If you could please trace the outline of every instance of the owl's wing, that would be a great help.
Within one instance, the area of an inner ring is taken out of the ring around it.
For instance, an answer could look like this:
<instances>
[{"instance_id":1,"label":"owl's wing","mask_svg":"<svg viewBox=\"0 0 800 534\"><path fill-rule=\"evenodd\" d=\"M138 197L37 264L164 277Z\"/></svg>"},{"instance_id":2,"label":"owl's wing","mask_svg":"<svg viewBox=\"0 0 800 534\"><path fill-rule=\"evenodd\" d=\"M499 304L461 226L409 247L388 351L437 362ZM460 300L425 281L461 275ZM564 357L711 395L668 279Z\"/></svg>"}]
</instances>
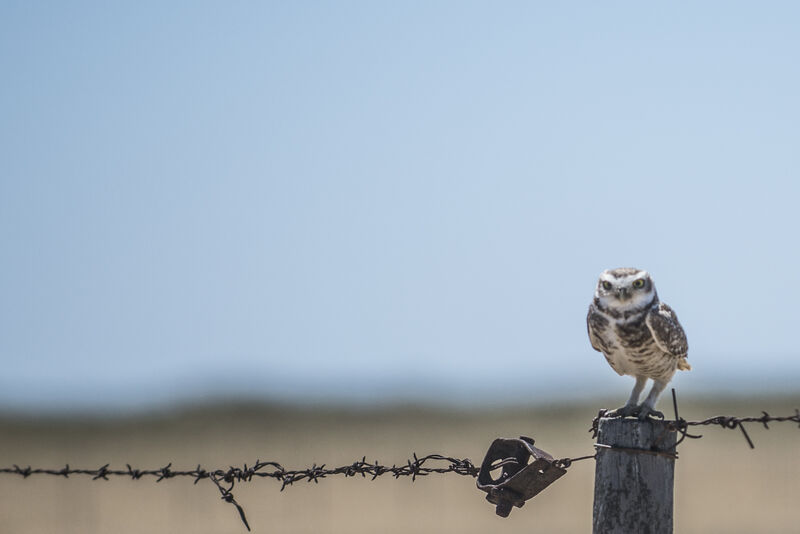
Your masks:
<instances>
[{"instance_id":1,"label":"owl's wing","mask_svg":"<svg viewBox=\"0 0 800 534\"><path fill-rule=\"evenodd\" d=\"M594 328L599 328L607 325L607 319L595 311L594 304L590 304L587 316L587 330L589 339L593 349L599 352L603 352L601 342Z\"/></svg>"},{"instance_id":2,"label":"owl's wing","mask_svg":"<svg viewBox=\"0 0 800 534\"><path fill-rule=\"evenodd\" d=\"M661 350L679 358L686 359L688 352L688 342L684 331L678 320L677 316L673 310L665 303L660 303L658 307L651 309L646 317L646 323L657 345Z\"/></svg>"}]
</instances>

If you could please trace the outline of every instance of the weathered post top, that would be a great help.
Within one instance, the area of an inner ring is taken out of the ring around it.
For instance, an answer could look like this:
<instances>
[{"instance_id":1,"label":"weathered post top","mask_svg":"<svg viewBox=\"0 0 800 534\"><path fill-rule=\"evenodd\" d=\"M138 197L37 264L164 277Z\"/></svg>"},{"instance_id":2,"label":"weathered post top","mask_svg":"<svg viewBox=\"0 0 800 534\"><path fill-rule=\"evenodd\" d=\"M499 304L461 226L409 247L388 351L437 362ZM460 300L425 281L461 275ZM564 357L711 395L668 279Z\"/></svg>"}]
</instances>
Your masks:
<instances>
[{"instance_id":1,"label":"weathered post top","mask_svg":"<svg viewBox=\"0 0 800 534\"><path fill-rule=\"evenodd\" d=\"M676 433L664 421L615 418L601 418L598 425L593 522L593 534L620 534L627 533L650 534L670 534L673 530L673 491Z\"/></svg>"}]
</instances>

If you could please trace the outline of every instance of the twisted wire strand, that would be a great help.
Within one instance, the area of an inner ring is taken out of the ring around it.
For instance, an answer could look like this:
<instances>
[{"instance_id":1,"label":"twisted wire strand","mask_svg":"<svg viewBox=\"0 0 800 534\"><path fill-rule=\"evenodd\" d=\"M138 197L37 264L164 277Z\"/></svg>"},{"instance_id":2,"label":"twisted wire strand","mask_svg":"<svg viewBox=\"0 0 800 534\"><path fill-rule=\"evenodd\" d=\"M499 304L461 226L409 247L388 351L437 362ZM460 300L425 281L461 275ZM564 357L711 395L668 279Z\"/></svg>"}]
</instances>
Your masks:
<instances>
[{"instance_id":1,"label":"twisted wire strand","mask_svg":"<svg viewBox=\"0 0 800 534\"><path fill-rule=\"evenodd\" d=\"M296 482L303 481L318 483L320 479L335 475L368 477L372 480L384 475L390 475L396 479L410 476L413 482L417 477L439 474L453 473L465 476L477 477L479 469L468 459L462 459L436 454L419 457L415 454L404 464L388 466L366 461L366 457L347 465L331 468L321 465L303 469L287 469L275 461L257 461L249 467L246 463L241 467L231 466L225 469L206 469L200 465L190 470L174 470L171 463L156 469L137 469L128 464L125 469L110 469L108 463L96 469L73 468L68 465L56 469L15 466L0 468L0 474L16 475L26 478L36 475L62 476L66 478L75 475L89 476L93 480L107 480L111 477L126 477L132 480L153 479L157 482L178 477L192 478L195 484L207 478L219 489L222 500L235 506L242 522L249 532L250 528L243 507L236 501L232 491L237 483L249 482L256 478L271 478L281 482L281 491Z\"/></svg>"}]
</instances>

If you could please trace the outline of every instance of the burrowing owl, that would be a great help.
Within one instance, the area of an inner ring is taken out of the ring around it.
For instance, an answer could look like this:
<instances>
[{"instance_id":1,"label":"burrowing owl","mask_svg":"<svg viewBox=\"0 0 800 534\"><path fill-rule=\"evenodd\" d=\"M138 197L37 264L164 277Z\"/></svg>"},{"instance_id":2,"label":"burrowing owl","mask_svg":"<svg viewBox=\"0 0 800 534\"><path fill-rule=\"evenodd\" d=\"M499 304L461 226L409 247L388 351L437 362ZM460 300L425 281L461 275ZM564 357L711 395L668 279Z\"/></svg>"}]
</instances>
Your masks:
<instances>
[{"instance_id":1,"label":"burrowing owl","mask_svg":"<svg viewBox=\"0 0 800 534\"><path fill-rule=\"evenodd\" d=\"M657 399L672 378L676 370L691 370L687 361L688 345L685 333L674 311L667 305L659 300L653 281L646 271L633 268L619 268L605 271L599 277L593 300L589 307L587 319L588 334L593 348L604 354L611 367L620 375L631 375L637 379L630 397L625 405L606 414L613 417L638 416L641 420L651 415L663 418L663 414L655 410ZM648 378L654 379L653 387L643 403L639 405L638 400Z\"/></svg>"}]
</instances>

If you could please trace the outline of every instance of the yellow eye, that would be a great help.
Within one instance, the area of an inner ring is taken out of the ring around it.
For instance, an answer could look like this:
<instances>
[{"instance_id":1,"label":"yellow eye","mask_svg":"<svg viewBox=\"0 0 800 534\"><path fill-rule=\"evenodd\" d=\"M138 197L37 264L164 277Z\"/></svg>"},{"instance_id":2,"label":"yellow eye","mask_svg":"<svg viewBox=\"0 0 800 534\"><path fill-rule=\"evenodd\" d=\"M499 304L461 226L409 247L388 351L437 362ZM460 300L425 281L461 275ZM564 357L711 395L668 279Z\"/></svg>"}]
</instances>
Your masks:
<instances>
[{"instance_id":1,"label":"yellow eye","mask_svg":"<svg viewBox=\"0 0 800 534\"><path fill-rule=\"evenodd\" d=\"M638 279L634 281L632 285L635 289L639 289L644 287L645 285L645 281L642 279Z\"/></svg>"},{"instance_id":2,"label":"yellow eye","mask_svg":"<svg viewBox=\"0 0 800 534\"><path fill-rule=\"evenodd\" d=\"M612 288L612 284L611 283L607 281L603 281L602 284L603 289L608 290L609 290Z\"/></svg>"}]
</instances>

